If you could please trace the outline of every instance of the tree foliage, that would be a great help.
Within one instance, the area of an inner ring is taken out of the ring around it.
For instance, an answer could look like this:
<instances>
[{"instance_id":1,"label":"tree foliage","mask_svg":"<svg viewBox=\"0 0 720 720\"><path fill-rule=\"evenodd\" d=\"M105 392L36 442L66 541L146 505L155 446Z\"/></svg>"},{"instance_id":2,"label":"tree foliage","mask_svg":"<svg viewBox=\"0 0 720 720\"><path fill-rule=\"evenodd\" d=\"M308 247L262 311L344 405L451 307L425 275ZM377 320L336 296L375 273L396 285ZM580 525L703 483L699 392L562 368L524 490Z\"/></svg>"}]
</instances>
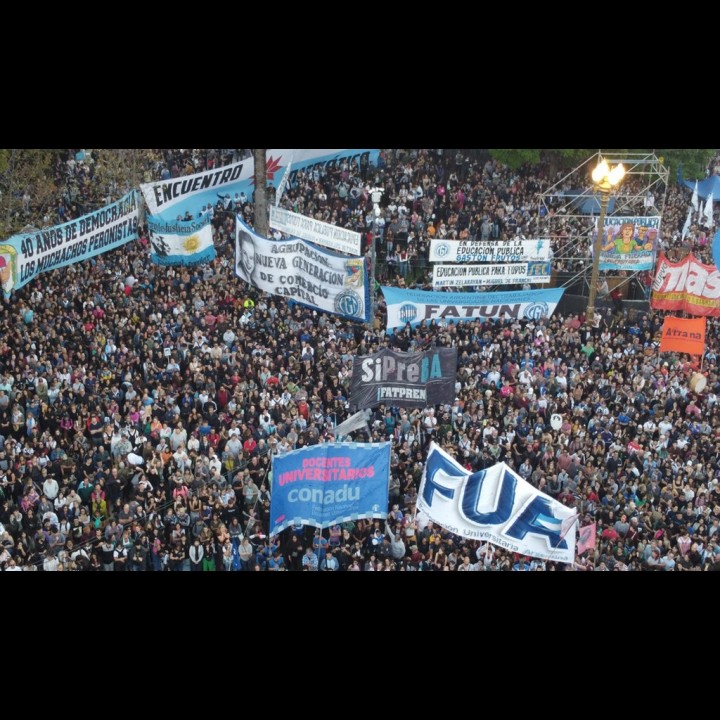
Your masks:
<instances>
[{"instance_id":1,"label":"tree foliage","mask_svg":"<svg viewBox=\"0 0 720 720\"><path fill-rule=\"evenodd\" d=\"M536 165L542 162L559 169L566 168L570 169L597 151L584 149L490 149L490 154L494 159L514 169L518 168L525 164Z\"/></svg>"},{"instance_id":2,"label":"tree foliage","mask_svg":"<svg viewBox=\"0 0 720 720\"><path fill-rule=\"evenodd\" d=\"M571 170L595 153L598 149L490 149L490 155L497 161L515 170L525 164L534 165L545 163L553 170ZM609 153L655 153L670 171L670 182L676 182L677 171L682 163L683 179L704 178L709 162L717 151L712 149L604 149Z\"/></svg>"},{"instance_id":3,"label":"tree foliage","mask_svg":"<svg viewBox=\"0 0 720 720\"><path fill-rule=\"evenodd\" d=\"M55 206L57 195L54 168L60 150L38 149L0 149L0 237L4 239L20 230L29 223L36 224Z\"/></svg>"},{"instance_id":4,"label":"tree foliage","mask_svg":"<svg viewBox=\"0 0 720 720\"><path fill-rule=\"evenodd\" d=\"M678 169L682 163L682 173L685 180L705 179L708 164L717 151L712 149L669 149L665 150L656 150L656 154L663 159L663 164L670 169L670 183L676 182Z\"/></svg>"}]
</instances>

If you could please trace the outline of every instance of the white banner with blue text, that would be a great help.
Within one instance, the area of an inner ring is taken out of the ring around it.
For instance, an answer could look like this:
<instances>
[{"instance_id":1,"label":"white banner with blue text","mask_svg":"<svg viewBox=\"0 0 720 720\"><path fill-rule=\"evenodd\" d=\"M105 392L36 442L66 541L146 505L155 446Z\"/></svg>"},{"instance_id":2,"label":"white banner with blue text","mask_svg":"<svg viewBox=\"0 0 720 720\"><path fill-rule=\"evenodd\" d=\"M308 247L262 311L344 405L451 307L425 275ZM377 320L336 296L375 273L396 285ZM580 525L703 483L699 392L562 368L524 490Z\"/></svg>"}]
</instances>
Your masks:
<instances>
[{"instance_id":1,"label":"white banner with blue text","mask_svg":"<svg viewBox=\"0 0 720 720\"><path fill-rule=\"evenodd\" d=\"M430 520L456 535L469 539L486 541L511 552L566 563L574 562L576 540L575 511L536 489L503 462L473 473L463 467L436 444L431 443L418 493L418 511L425 513Z\"/></svg>"}]
</instances>

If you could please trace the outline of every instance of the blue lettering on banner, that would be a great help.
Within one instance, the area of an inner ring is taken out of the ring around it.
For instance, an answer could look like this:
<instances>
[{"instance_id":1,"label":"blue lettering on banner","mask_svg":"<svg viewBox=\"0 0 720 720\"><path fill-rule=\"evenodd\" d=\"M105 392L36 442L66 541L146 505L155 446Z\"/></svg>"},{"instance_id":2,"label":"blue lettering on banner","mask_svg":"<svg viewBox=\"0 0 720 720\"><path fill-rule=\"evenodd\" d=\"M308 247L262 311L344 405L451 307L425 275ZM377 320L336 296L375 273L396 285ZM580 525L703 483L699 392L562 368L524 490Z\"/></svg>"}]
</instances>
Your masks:
<instances>
[{"instance_id":1,"label":"blue lettering on banner","mask_svg":"<svg viewBox=\"0 0 720 720\"><path fill-rule=\"evenodd\" d=\"M444 497L451 499L455 498L455 489L449 488L436 482L435 478L437 471L442 468L431 468L428 464L427 469L427 475L422 494L424 501L430 506L432 506L435 491L439 492ZM447 471L444 467L443 470Z\"/></svg>"},{"instance_id":2,"label":"blue lettering on banner","mask_svg":"<svg viewBox=\"0 0 720 720\"><path fill-rule=\"evenodd\" d=\"M469 476L465 488L462 504L462 510L466 517L473 522L483 525L494 525L504 523L510 518L515 500L516 479L509 473L505 472L501 480L500 490L495 511L484 513L479 512L477 508L479 502L483 484L486 474L485 470Z\"/></svg>"},{"instance_id":3,"label":"blue lettering on banner","mask_svg":"<svg viewBox=\"0 0 720 720\"><path fill-rule=\"evenodd\" d=\"M528 534L546 538L552 550L568 550L568 545L562 534L562 520L553 515L553 501L539 493L522 502L527 503L513 515L513 511L518 499L519 482L526 484L506 467L499 478L494 478L487 492L495 493L493 508L486 512L479 511L480 501L484 486L489 477L488 469L471 474L465 473L462 468L433 446L427 458L425 474L421 487L421 498L428 508L430 517L435 520L432 510L440 511L440 505L450 500L460 511L460 517L477 528L493 528L497 536L496 543L503 535L508 545L511 540L523 541ZM472 536L478 533L468 526L461 530L465 536ZM447 500L437 501L436 493ZM457 533L457 528L450 531Z\"/></svg>"},{"instance_id":4,"label":"blue lettering on banner","mask_svg":"<svg viewBox=\"0 0 720 720\"><path fill-rule=\"evenodd\" d=\"M521 540L525 538L526 534L531 533L547 537L552 548L567 549L567 544L561 535L561 521L553 516L550 503L538 494L532 501L520 514L505 532L509 536Z\"/></svg>"}]
</instances>

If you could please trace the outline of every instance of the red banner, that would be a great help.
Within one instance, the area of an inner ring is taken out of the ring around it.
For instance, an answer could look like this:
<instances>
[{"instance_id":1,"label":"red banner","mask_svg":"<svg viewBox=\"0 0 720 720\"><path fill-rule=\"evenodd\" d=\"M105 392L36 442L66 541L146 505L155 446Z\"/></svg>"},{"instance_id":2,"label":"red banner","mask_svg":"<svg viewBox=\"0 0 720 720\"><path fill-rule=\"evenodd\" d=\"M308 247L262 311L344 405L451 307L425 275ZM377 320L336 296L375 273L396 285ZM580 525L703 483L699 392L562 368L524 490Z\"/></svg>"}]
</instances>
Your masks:
<instances>
[{"instance_id":1,"label":"red banner","mask_svg":"<svg viewBox=\"0 0 720 720\"><path fill-rule=\"evenodd\" d=\"M716 266L703 264L692 254L687 255L681 262L675 263L668 260L664 253L660 253L655 276L651 301L652 308L675 311L683 311L696 316L720 316L720 272Z\"/></svg>"},{"instance_id":2,"label":"red banner","mask_svg":"<svg viewBox=\"0 0 720 720\"><path fill-rule=\"evenodd\" d=\"M678 352L701 356L704 354L706 338L706 318L690 319L667 316L664 320L660 345L660 352Z\"/></svg>"}]
</instances>

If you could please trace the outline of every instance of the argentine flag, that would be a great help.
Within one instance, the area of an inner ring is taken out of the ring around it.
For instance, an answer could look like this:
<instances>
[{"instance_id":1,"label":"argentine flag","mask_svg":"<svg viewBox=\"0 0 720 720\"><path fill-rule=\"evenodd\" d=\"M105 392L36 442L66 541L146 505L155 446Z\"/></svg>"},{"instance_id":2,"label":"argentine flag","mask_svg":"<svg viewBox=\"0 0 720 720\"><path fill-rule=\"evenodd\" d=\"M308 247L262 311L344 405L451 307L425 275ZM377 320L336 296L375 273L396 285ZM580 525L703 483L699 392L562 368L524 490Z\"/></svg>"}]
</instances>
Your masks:
<instances>
[{"instance_id":1,"label":"argentine flag","mask_svg":"<svg viewBox=\"0 0 720 720\"><path fill-rule=\"evenodd\" d=\"M148 216L148 226L150 237L150 258L152 262L162 265L193 265L210 262L215 259L216 255L209 214L196 220L186 221L165 221Z\"/></svg>"}]
</instances>

